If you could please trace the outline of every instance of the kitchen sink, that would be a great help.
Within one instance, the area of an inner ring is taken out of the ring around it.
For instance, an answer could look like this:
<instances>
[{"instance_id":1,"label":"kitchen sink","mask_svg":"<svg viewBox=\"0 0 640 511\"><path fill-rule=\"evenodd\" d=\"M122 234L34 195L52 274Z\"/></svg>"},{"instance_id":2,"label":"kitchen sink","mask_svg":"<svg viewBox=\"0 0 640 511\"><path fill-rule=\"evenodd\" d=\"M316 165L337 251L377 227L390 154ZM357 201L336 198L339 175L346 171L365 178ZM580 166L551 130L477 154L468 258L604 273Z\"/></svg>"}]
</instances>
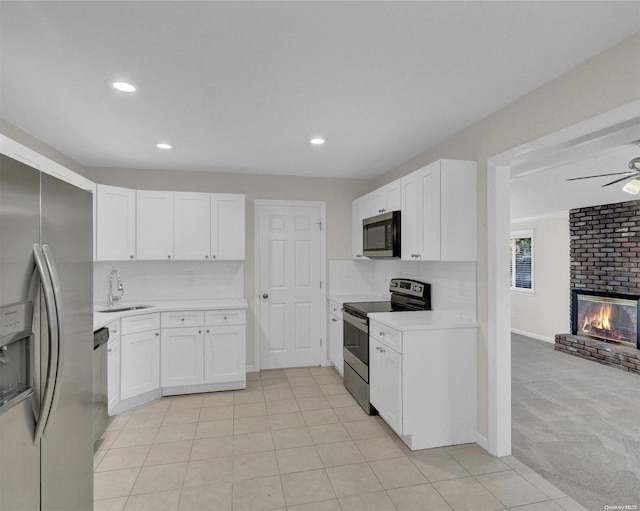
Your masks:
<instances>
[{"instance_id":1,"label":"kitchen sink","mask_svg":"<svg viewBox=\"0 0 640 511\"><path fill-rule=\"evenodd\" d=\"M119 307L110 308L106 309L97 311L97 312L104 313L123 312L149 308L154 306L144 305L133 305L135 306Z\"/></svg>"}]
</instances>

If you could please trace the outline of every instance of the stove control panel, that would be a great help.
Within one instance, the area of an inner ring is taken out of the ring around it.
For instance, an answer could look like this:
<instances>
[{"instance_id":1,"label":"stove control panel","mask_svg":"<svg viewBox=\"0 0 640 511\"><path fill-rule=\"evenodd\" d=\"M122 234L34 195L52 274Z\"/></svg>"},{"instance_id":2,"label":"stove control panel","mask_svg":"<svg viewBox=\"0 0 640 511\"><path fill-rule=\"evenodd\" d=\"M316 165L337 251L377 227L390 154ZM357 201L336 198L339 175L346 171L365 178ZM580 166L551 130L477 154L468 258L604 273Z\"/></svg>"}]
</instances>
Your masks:
<instances>
[{"instance_id":1,"label":"stove control panel","mask_svg":"<svg viewBox=\"0 0 640 511\"><path fill-rule=\"evenodd\" d=\"M425 298L430 292L430 284L408 279L391 279L389 289L389 291L393 293L406 295L421 298Z\"/></svg>"}]
</instances>

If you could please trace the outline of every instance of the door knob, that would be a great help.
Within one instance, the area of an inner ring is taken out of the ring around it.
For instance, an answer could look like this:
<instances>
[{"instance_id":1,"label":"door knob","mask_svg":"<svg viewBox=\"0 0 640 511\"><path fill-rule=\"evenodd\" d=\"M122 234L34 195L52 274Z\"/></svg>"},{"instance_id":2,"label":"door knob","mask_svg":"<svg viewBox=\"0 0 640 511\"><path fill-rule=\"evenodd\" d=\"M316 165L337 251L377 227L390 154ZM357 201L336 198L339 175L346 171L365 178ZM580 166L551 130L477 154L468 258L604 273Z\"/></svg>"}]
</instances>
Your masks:
<instances>
[{"instance_id":1,"label":"door knob","mask_svg":"<svg viewBox=\"0 0 640 511\"><path fill-rule=\"evenodd\" d=\"M268 299L269 297L270 296L266 293L265 292L262 296L263 299Z\"/></svg>"}]
</instances>

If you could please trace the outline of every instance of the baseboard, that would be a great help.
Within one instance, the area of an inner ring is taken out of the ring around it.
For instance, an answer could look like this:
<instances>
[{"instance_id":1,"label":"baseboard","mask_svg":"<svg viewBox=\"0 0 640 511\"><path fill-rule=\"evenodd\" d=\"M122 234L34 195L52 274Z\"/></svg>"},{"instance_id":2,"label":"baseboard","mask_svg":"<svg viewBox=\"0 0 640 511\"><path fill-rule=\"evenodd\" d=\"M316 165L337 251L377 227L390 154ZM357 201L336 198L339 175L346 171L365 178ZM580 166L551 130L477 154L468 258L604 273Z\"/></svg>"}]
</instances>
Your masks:
<instances>
[{"instance_id":1,"label":"baseboard","mask_svg":"<svg viewBox=\"0 0 640 511\"><path fill-rule=\"evenodd\" d=\"M544 336L537 334L534 333L512 328L511 331L513 333L527 337L533 338L539 340L550 343L555 343L555 338L551 337Z\"/></svg>"},{"instance_id":2,"label":"baseboard","mask_svg":"<svg viewBox=\"0 0 640 511\"><path fill-rule=\"evenodd\" d=\"M482 447L484 449L491 454L489 448L489 442L487 438L478 432L476 432L476 443Z\"/></svg>"},{"instance_id":3,"label":"baseboard","mask_svg":"<svg viewBox=\"0 0 640 511\"><path fill-rule=\"evenodd\" d=\"M246 372L249 373L254 372L258 372L259 370L255 368L255 365L247 365L246 368Z\"/></svg>"}]
</instances>

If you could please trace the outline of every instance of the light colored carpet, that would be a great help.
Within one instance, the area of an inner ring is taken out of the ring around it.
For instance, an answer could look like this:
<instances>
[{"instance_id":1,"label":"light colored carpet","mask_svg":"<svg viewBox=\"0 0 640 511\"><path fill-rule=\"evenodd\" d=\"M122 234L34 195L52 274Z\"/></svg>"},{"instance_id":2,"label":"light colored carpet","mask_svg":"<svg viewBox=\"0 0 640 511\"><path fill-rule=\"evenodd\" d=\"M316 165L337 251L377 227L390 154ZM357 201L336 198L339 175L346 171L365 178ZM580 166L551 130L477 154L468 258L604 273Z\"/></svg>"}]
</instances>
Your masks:
<instances>
[{"instance_id":1,"label":"light colored carpet","mask_svg":"<svg viewBox=\"0 0 640 511\"><path fill-rule=\"evenodd\" d=\"M608 506L638 506L626 509L640 509L640 376L555 351L553 345L514 334L512 338L512 444L513 455L590 510L601 510Z\"/></svg>"}]
</instances>

